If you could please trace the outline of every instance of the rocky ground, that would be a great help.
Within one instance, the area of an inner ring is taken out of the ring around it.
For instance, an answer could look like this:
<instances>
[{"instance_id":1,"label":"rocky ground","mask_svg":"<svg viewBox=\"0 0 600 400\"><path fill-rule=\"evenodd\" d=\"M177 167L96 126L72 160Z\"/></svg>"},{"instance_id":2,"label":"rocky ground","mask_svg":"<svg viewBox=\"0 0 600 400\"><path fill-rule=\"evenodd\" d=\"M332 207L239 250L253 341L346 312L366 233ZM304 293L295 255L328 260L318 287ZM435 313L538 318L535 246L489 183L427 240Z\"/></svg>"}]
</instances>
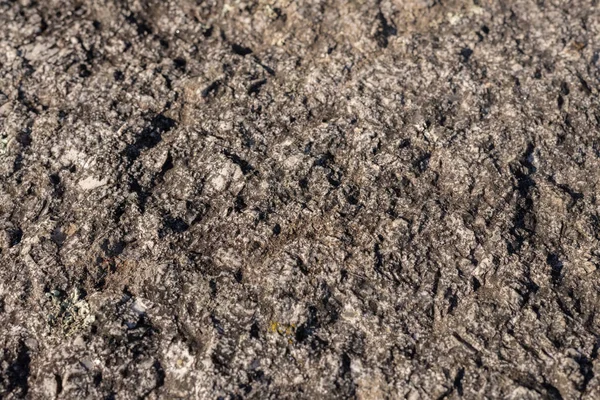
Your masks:
<instances>
[{"instance_id":1,"label":"rocky ground","mask_svg":"<svg viewBox=\"0 0 600 400\"><path fill-rule=\"evenodd\" d=\"M589 399L600 398L600 207L600 6L597 0L179 0L0 0L0 397L10 399L161 399L334 399L432 398Z\"/></svg>"}]
</instances>

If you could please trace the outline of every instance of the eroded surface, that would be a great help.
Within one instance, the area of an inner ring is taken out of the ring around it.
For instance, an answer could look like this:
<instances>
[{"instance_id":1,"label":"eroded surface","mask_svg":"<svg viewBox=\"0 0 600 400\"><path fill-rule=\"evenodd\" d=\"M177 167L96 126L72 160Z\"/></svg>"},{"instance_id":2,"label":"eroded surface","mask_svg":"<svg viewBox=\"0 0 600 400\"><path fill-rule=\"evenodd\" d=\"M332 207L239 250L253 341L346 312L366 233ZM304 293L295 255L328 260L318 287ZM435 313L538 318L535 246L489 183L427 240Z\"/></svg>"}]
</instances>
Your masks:
<instances>
[{"instance_id":1,"label":"eroded surface","mask_svg":"<svg viewBox=\"0 0 600 400\"><path fill-rule=\"evenodd\" d=\"M600 161L600 11L597 1L308 1L120 1L0 0L0 222L1 226L0 309L0 396L6 398L277 398L458 398L571 399L600 397L599 349L600 219L597 196Z\"/></svg>"}]
</instances>

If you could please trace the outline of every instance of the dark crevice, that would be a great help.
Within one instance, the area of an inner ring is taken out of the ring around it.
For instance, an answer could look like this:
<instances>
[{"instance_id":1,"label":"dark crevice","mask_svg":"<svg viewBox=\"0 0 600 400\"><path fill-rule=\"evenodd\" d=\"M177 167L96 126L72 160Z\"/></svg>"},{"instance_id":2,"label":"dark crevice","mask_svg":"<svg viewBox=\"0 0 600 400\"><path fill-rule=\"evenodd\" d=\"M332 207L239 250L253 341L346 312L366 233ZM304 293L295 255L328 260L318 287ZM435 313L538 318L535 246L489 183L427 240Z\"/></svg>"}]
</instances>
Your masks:
<instances>
[{"instance_id":1,"label":"dark crevice","mask_svg":"<svg viewBox=\"0 0 600 400\"><path fill-rule=\"evenodd\" d=\"M166 374L163 368L161 363L157 360L155 360L152 366L154 370L156 377L156 381L154 386L140 397L142 399L148 398L152 393L164 386L165 382Z\"/></svg>"},{"instance_id":2,"label":"dark crevice","mask_svg":"<svg viewBox=\"0 0 600 400\"><path fill-rule=\"evenodd\" d=\"M149 126L143 129L141 133L134 142L128 145L125 149L123 153L127 161L127 167L130 167L141 155L144 150L152 148L158 145L162 140L162 135L172 129L176 126L176 121L161 114L157 114L150 122ZM138 200L138 207L144 213L147 200L152 194L152 189L156 184L157 177L153 178L149 188L143 187L133 173L129 173L129 187L130 191L136 193ZM167 171L173 167L171 154L168 154L167 159L163 165L157 178L162 178Z\"/></svg>"},{"instance_id":3,"label":"dark crevice","mask_svg":"<svg viewBox=\"0 0 600 400\"><path fill-rule=\"evenodd\" d=\"M7 382L5 383L8 393L14 394L17 398L20 397L24 398L28 396L29 386L28 380L30 373L30 364L31 360L28 347L22 342L20 342L16 358L8 367L6 374L6 378Z\"/></svg>"},{"instance_id":4,"label":"dark crevice","mask_svg":"<svg viewBox=\"0 0 600 400\"><path fill-rule=\"evenodd\" d=\"M389 44L389 38L396 35L397 31L396 27L392 24L391 25L380 10L378 14L377 13L378 27L375 36L377 43L380 48L386 48Z\"/></svg>"},{"instance_id":5,"label":"dark crevice","mask_svg":"<svg viewBox=\"0 0 600 400\"><path fill-rule=\"evenodd\" d=\"M23 234L23 232L21 228L15 227L17 228L10 228L7 230L9 241L9 247L13 247L17 245L21 242Z\"/></svg>"},{"instance_id":6,"label":"dark crevice","mask_svg":"<svg viewBox=\"0 0 600 400\"><path fill-rule=\"evenodd\" d=\"M216 92L221 85L221 81L220 80L216 80L204 89L202 90L201 95L202 98L206 98L212 94L216 93Z\"/></svg>"},{"instance_id":7,"label":"dark crevice","mask_svg":"<svg viewBox=\"0 0 600 400\"><path fill-rule=\"evenodd\" d=\"M535 147L530 143L520 161L511 165L510 169L516 180L516 186L515 190L517 194L516 209L515 215L512 222L513 224L509 231L513 239L507 245L509 254L514 254L520 251L524 243L532 237L536 229L537 220L534 208L534 194L536 183L533 177L536 172L536 168L531 161Z\"/></svg>"},{"instance_id":8,"label":"dark crevice","mask_svg":"<svg viewBox=\"0 0 600 400\"><path fill-rule=\"evenodd\" d=\"M551 277L552 283L556 286L561 284L562 278L562 274L561 274L563 267L563 263L559 259L559 258L556 254L550 253L547 257L546 262L551 268Z\"/></svg>"},{"instance_id":9,"label":"dark crevice","mask_svg":"<svg viewBox=\"0 0 600 400\"><path fill-rule=\"evenodd\" d=\"M428 168L431 155L428 151L412 163L414 164L413 165L416 170L416 175L418 176L427 170Z\"/></svg>"},{"instance_id":10,"label":"dark crevice","mask_svg":"<svg viewBox=\"0 0 600 400\"><path fill-rule=\"evenodd\" d=\"M161 114L157 114L150 122L149 126L143 129L141 133L132 144L128 145L125 150L125 155L128 159L130 164L138 158L143 150L152 148L159 144L162 140L162 135L175 127L176 123L173 119L167 117Z\"/></svg>"},{"instance_id":11,"label":"dark crevice","mask_svg":"<svg viewBox=\"0 0 600 400\"><path fill-rule=\"evenodd\" d=\"M526 271L523 277L519 281L520 287L516 291L521 297L521 305L520 303L521 308L525 307L529 302L532 296L538 292L540 287L533 281L530 275L530 271Z\"/></svg>"},{"instance_id":12,"label":"dark crevice","mask_svg":"<svg viewBox=\"0 0 600 400\"><path fill-rule=\"evenodd\" d=\"M249 48L238 44L232 44L231 47L232 51L236 54L241 56L245 56L251 54L252 52L253 51Z\"/></svg>"},{"instance_id":13,"label":"dark crevice","mask_svg":"<svg viewBox=\"0 0 600 400\"><path fill-rule=\"evenodd\" d=\"M250 337L255 339L259 339L260 335L260 331L258 323L255 321L254 321L251 326L250 329Z\"/></svg>"},{"instance_id":14,"label":"dark crevice","mask_svg":"<svg viewBox=\"0 0 600 400\"><path fill-rule=\"evenodd\" d=\"M464 378L465 374L465 369L461 367L457 372L456 376L455 377L453 385L459 396L463 396L463 392L462 379Z\"/></svg>"},{"instance_id":15,"label":"dark crevice","mask_svg":"<svg viewBox=\"0 0 600 400\"><path fill-rule=\"evenodd\" d=\"M259 93L261 88L267 83L267 79L263 79L256 82L255 82L248 88L247 93L248 95L257 94Z\"/></svg>"},{"instance_id":16,"label":"dark crevice","mask_svg":"<svg viewBox=\"0 0 600 400\"><path fill-rule=\"evenodd\" d=\"M146 21L141 18L136 17L135 14L131 13L130 15L126 17L127 22L135 26L137 34L141 36L145 36L151 34L152 34L152 28Z\"/></svg>"},{"instance_id":17,"label":"dark crevice","mask_svg":"<svg viewBox=\"0 0 600 400\"><path fill-rule=\"evenodd\" d=\"M255 168L249 163L245 160L241 158L237 155L228 151L229 150L225 150L224 149L222 153L234 163L239 166L243 174L246 175L251 172L255 172Z\"/></svg>"},{"instance_id":18,"label":"dark crevice","mask_svg":"<svg viewBox=\"0 0 600 400\"><path fill-rule=\"evenodd\" d=\"M594 364L591 359L583 355L579 355L573 359L578 363L580 373L583 377L583 381L577 385L577 390L581 392L581 393L585 393L589 384L595 375L593 371Z\"/></svg>"},{"instance_id":19,"label":"dark crevice","mask_svg":"<svg viewBox=\"0 0 600 400\"><path fill-rule=\"evenodd\" d=\"M318 309L314 305L308 306L308 316L305 322L300 325L296 330L295 336L297 341L301 344L303 342L314 334L316 329L320 328L320 324L318 318Z\"/></svg>"},{"instance_id":20,"label":"dark crevice","mask_svg":"<svg viewBox=\"0 0 600 400\"><path fill-rule=\"evenodd\" d=\"M138 206L142 212L144 212L148 198L151 196L151 192L146 190L140 185L138 180L130 176L131 181L129 183L129 187L130 191L136 193L138 201Z\"/></svg>"},{"instance_id":21,"label":"dark crevice","mask_svg":"<svg viewBox=\"0 0 600 400\"><path fill-rule=\"evenodd\" d=\"M465 47L460 51L460 55L462 56L464 62L467 63L472 55L473 54L473 50L467 47Z\"/></svg>"},{"instance_id":22,"label":"dark crevice","mask_svg":"<svg viewBox=\"0 0 600 400\"><path fill-rule=\"evenodd\" d=\"M183 233L189 229L189 225L182 219L178 217L173 217L170 215L166 215L163 220L163 227L159 230L158 234L159 238L164 238L167 234L171 233Z\"/></svg>"},{"instance_id":23,"label":"dark crevice","mask_svg":"<svg viewBox=\"0 0 600 400\"><path fill-rule=\"evenodd\" d=\"M344 352L341 357L340 363L339 376L335 383L337 389L343 392L346 398L354 398L356 393L356 386L353 380L351 370L351 359L349 355Z\"/></svg>"},{"instance_id":24,"label":"dark crevice","mask_svg":"<svg viewBox=\"0 0 600 400\"><path fill-rule=\"evenodd\" d=\"M556 387L551 384L546 382L542 385L543 387L546 391L547 398L551 400L563 400L563 396L562 396L560 391Z\"/></svg>"},{"instance_id":25,"label":"dark crevice","mask_svg":"<svg viewBox=\"0 0 600 400\"><path fill-rule=\"evenodd\" d=\"M580 200L584 197L582 193L574 191L574 190L567 185L565 184L561 184L557 183L553 176L548 177L549 182L570 196L571 200L567 207L569 210L573 208L577 203Z\"/></svg>"},{"instance_id":26,"label":"dark crevice","mask_svg":"<svg viewBox=\"0 0 600 400\"><path fill-rule=\"evenodd\" d=\"M374 251L374 259L375 263L374 264L374 268L377 273L381 275L383 275L383 256L380 251L380 245L379 243L375 243L373 253Z\"/></svg>"}]
</instances>

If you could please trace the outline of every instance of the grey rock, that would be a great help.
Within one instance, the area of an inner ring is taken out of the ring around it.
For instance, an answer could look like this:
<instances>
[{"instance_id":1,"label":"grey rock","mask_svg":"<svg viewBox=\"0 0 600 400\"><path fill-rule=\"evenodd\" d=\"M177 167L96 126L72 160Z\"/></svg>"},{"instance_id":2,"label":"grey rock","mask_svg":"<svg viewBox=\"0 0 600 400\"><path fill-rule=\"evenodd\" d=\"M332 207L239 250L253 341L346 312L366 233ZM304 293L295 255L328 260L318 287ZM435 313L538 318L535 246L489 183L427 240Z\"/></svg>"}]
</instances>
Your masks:
<instances>
[{"instance_id":1,"label":"grey rock","mask_svg":"<svg viewBox=\"0 0 600 400\"><path fill-rule=\"evenodd\" d=\"M553 1L247 0L200 1L116 0L3 0L0 11L0 397L10 399L150 398L294 399L335 398L445 398L572 399L600 397L599 349L600 221L598 200L600 161L600 10L596 0Z\"/></svg>"}]
</instances>

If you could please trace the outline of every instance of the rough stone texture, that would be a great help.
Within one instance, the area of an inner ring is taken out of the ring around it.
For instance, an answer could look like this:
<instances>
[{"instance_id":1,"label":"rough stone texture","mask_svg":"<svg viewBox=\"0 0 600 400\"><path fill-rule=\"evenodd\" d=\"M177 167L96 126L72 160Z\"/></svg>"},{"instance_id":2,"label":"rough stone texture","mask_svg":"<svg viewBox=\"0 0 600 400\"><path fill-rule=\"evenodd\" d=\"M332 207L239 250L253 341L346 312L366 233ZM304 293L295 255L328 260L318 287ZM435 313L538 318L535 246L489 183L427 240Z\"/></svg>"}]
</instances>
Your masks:
<instances>
[{"instance_id":1,"label":"rough stone texture","mask_svg":"<svg viewBox=\"0 0 600 400\"><path fill-rule=\"evenodd\" d=\"M0 0L0 398L206 399L426 398L591 399L600 397L600 270L600 213L598 196L600 171L600 10L597 0L447 0L179 0Z\"/></svg>"}]
</instances>

